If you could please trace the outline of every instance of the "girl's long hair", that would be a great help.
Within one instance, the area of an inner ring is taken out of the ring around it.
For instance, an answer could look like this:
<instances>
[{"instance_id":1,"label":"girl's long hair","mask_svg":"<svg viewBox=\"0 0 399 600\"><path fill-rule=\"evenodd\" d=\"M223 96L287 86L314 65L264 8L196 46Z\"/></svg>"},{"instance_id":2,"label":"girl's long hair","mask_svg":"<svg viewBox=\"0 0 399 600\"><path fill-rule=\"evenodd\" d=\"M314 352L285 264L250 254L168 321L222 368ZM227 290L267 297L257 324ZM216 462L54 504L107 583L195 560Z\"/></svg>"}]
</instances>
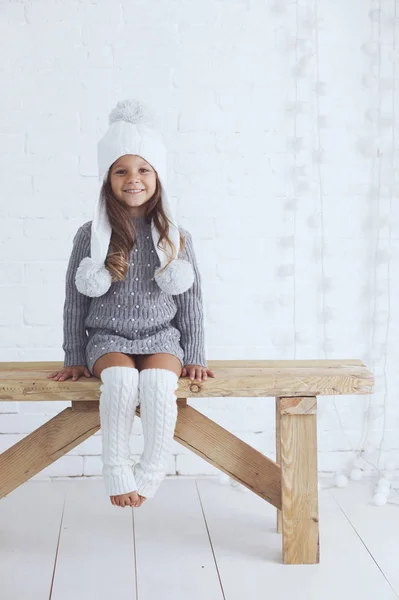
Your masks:
<instances>
[{"instance_id":1,"label":"girl's long hair","mask_svg":"<svg viewBox=\"0 0 399 600\"><path fill-rule=\"evenodd\" d=\"M128 212L127 207L115 198L112 189L110 176L111 166L106 180L103 184L100 194L100 201L105 203L106 210L112 229L110 244L105 264L112 277L112 282L125 280L127 274L129 253L134 247L137 239L134 225ZM155 194L145 203L145 220L149 224L153 218L155 226L160 234L158 247L162 246L161 242L165 239L167 245L166 250L168 261L162 270L166 268L175 257L174 248L168 235L170 222L165 213L162 205L161 186L157 173ZM180 233L179 253L184 247L184 236Z\"/></svg>"}]
</instances>

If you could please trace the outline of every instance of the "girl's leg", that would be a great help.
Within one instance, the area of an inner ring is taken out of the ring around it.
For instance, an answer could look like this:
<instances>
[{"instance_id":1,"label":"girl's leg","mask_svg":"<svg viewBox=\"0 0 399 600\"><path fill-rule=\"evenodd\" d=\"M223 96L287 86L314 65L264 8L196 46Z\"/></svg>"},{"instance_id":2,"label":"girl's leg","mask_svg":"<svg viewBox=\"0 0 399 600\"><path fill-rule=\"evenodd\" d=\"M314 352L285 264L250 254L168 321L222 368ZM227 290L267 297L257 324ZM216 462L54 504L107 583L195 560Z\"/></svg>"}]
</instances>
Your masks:
<instances>
[{"instance_id":1,"label":"girl's leg","mask_svg":"<svg viewBox=\"0 0 399 600\"><path fill-rule=\"evenodd\" d=\"M177 417L176 391L182 368L180 361L174 356L170 354L156 354L149 356L141 356L139 362L139 398L144 440L144 448L139 462L135 465L134 472L136 480L138 493L143 499L154 496L165 475L175 428Z\"/></svg>"},{"instance_id":2,"label":"girl's leg","mask_svg":"<svg viewBox=\"0 0 399 600\"><path fill-rule=\"evenodd\" d=\"M100 402L100 418L102 437L103 478L107 492L111 499L112 504L120 506L135 505L139 500L133 469L134 462L130 455L129 441L138 400L138 387L139 373L132 358L117 353L102 356L96 363L93 370L94 374L102 379Z\"/></svg>"}]
</instances>

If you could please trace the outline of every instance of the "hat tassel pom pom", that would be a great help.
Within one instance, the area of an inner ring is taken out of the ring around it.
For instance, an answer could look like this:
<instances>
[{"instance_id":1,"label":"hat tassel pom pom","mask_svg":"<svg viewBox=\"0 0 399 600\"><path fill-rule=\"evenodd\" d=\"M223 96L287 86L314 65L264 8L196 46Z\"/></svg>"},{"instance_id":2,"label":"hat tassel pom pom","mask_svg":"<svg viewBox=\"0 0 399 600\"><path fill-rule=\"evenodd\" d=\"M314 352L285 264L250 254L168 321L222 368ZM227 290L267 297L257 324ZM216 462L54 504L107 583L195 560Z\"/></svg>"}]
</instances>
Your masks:
<instances>
[{"instance_id":1,"label":"hat tassel pom pom","mask_svg":"<svg viewBox=\"0 0 399 600\"><path fill-rule=\"evenodd\" d=\"M160 268L155 271L154 278L160 288L166 293L172 295L177 295L185 292L191 287L194 281L194 272L191 263L182 259L175 259L161 272Z\"/></svg>"},{"instance_id":2,"label":"hat tassel pom pom","mask_svg":"<svg viewBox=\"0 0 399 600\"><path fill-rule=\"evenodd\" d=\"M112 282L112 278L110 273L106 268L104 264L99 264L90 257L85 257L81 262L76 272L75 281L76 286L79 292L90 297L99 297L106 293L110 287Z\"/></svg>"}]
</instances>

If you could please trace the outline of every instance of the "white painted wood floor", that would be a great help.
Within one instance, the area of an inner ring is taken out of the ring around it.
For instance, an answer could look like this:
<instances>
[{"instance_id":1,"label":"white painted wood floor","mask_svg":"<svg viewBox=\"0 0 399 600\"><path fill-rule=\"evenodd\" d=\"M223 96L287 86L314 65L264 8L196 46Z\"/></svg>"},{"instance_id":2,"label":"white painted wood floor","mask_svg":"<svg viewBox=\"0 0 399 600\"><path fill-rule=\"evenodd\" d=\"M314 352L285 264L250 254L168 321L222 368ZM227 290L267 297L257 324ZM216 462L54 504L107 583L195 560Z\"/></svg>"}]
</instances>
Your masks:
<instances>
[{"instance_id":1,"label":"white painted wood floor","mask_svg":"<svg viewBox=\"0 0 399 600\"><path fill-rule=\"evenodd\" d=\"M217 477L199 478L166 478L155 497L138 509L112 507L105 493L101 479L65 481L29 481L0 501L0 600L114 600L118 597L131 600L254 600L295 598L301 600L392 600L399 597L399 512L396 504L376 507L370 503L374 479L351 483L344 489L323 489L319 492L321 564L289 567L282 564L281 537L275 530L276 510L254 494L220 483Z\"/></svg>"}]
</instances>

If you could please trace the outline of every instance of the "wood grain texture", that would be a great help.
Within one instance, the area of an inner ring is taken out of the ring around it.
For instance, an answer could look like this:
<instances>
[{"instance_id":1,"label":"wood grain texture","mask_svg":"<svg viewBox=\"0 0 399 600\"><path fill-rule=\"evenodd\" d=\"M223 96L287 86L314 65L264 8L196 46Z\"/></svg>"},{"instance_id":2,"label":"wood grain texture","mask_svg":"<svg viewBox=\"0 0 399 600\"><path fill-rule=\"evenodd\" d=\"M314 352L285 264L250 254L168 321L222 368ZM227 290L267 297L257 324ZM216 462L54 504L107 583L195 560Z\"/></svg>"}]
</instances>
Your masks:
<instances>
[{"instance_id":1,"label":"wood grain texture","mask_svg":"<svg viewBox=\"0 0 399 600\"><path fill-rule=\"evenodd\" d=\"M0 455L0 499L38 473L95 433L100 429L100 420L98 406L96 410L90 409L76 411L69 408L64 410L1 454Z\"/></svg>"},{"instance_id":2,"label":"wood grain texture","mask_svg":"<svg viewBox=\"0 0 399 600\"><path fill-rule=\"evenodd\" d=\"M281 414L281 464L282 486L282 507L283 558L284 564L314 564L319 562L319 530L318 497L317 448L317 418L316 413L311 414L289 413ZM284 403L284 399L280 399L280 406Z\"/></svg>"},{"instance_id":3,"label":"wood grain texture","mask_svg":"<svg viewBox=\"0 0 399 600\"><path fill-rule=\"evenodd\" d=\"M294 398L281 398L280 403L280 411L282 415L289 414L316 414L316 398L312 397L296 397Z\"/></svg>"},{"instance_id":4,"label":"wood grain texture","mask_svg":"<svg viewBox=\"0 0 399 600\"><path fill-rule=\"evenodd\" d=\"M283 397L356 394L372 394L374 383L373 376L364 364L357 360L333 360L286 361L208 361L208 368L214 372L216 378L209 378L204 382L192 382L187 378L180 378L176 395L180 398L209 397ZM0 400L9 401L50 400L99 401L101 380L94 377L90 378L82 377L74 382L70 379L60 383L46 378L49 374L62 368L62 362L1 362L0 367Z\"/></svg>"},{"instance_id":5,"label":"wood grain texture","mask_svg":"<svg viewBox=\"0 0 399 600\"><path fill-rule=\"evenodd\" d=\"M281 425L280 398L275 398L275 423L276 445L276 463L281 467L281 435L280 431ZM279 509L277 509L277 533L282 533L282 511Z\"/></svg>"}]
</instances>

